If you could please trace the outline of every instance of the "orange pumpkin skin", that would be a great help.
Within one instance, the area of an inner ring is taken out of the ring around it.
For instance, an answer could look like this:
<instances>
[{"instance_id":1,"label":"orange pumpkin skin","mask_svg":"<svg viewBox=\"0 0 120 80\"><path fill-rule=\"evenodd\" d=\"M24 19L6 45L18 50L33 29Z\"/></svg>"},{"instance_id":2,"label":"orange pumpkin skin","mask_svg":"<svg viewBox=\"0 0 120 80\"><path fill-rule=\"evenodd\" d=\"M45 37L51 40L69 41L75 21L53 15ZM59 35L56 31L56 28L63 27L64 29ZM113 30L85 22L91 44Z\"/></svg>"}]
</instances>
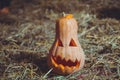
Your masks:
<instances>
[{"instance_id":1,"label":"orange pumpkin skin","mask_svg":"<svg viewBox=\"0 0 120 80\"><path fill-rule=\"evenodd\" d=\"M77 33L78 28L77 23L78 22L74 19L72 14L69 14L57 20L56 25L56 35L55 40L49 52L48 59L48 64L50 68L53 68L53 72L60 74L67 75L65 74L70 74L79 70L83 67L85 60L85 56L83 50L80 45L78 40Z\"/></svg>"}]
</instances>

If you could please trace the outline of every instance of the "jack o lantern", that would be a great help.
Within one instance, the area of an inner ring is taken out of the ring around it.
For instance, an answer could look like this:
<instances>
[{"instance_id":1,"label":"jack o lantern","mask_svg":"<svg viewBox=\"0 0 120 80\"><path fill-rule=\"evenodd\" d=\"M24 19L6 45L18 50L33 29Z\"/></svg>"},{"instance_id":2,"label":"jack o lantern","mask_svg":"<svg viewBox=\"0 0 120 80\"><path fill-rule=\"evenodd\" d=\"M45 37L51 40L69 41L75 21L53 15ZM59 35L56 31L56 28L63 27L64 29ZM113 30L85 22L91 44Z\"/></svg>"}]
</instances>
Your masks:
<instances>
[{"instance_id":1,"label":"jack o lantern","mask_svg":"<svg viewBox=\"0 0 120 80\"><path fill-rule=\"evenodd\" d=\"M79 43L77 35L78 26L77 25L77 21L74 19L72 14L68 14L68 15L62 17L56 21L56 35L55 40L49 52L48 59L48 66L49 64L50 68L53 68L53 72L60 74L67 75L65 74L69 74L75 72L79 70L83 67L85 59L85 56L83 51Z\"/></svg>"}]
</instances>

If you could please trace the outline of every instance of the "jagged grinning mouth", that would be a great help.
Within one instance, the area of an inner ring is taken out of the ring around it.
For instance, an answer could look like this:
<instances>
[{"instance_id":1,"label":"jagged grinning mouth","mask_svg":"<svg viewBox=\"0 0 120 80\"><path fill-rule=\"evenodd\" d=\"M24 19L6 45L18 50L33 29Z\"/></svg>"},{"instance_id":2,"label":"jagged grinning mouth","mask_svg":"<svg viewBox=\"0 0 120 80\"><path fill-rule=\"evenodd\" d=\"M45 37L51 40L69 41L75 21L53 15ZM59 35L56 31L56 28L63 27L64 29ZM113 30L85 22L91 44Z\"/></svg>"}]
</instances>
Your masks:
<instances>
[{"instance_id":1,"label":"jagged grinning mouth","mask_svg":"<svg viewBox=\"0 0 120 80\"><path fill-rule=\"evenodd\" d=\"M77 60L74 62L70 60L66 61L65 59L61 59L61 57L59 56L56 57L52 56L51 58L52 62L56 68L57 67L60 66L60 67L63 71L66 66L70 68L76 67L74 68L79 68L80 64L80 61Z\"/></svg>"}]
</instances>

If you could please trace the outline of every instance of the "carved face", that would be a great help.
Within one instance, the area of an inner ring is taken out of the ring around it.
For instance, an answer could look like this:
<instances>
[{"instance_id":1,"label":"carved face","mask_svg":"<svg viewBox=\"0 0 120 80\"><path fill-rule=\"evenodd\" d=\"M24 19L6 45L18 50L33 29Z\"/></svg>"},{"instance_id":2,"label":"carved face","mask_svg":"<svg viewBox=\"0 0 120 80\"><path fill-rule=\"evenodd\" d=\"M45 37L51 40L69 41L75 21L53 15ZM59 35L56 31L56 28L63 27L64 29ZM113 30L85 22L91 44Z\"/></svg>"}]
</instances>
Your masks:
<instances>
[{"instance_id":1,"label":"carved face","mask_svg":"<svg viewBox=\"0 0 120 80\"><path fill-rule=\"evenodd\" d=\"M72 17L72 14L68 14L68 15L63 17L59 19L58 20L56 23L56 34L55 43L54 41L52 48L51 46L50 52L48 56L48 63L51 68L53 68L53 71L59 74L69 74L74 72L77 71L83 67L85 58L84 55L83 51L79 43L77 35L77 30L78 28L76 20Z\"/></svg>"}]
</instances>

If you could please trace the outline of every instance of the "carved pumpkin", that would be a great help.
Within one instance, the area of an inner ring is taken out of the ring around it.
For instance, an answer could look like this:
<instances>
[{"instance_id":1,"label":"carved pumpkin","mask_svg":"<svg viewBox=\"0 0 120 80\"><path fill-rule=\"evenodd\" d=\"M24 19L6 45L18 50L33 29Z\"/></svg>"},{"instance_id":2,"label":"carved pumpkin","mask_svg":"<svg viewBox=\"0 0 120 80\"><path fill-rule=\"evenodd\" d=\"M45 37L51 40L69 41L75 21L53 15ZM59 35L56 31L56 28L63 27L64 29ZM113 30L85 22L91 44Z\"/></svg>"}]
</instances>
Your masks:
<instances>
[{"instance_id":1,"label":"carved pumpkin","mask_svg":"<svg viewBox=\"0 0 120 80\"><path fill-rule=\"evenodd\" d=\"M84 53L79 43L77 35L78 26L77 25L77 21L74 19L72 14L67 14L69 15L64 16L61 18L57 20L56 25L56 35L55 40L50 50L48 57L48 65L51 66L49 67L54 69L52 70L56 73L61 74L69 74L75 72L79 70L83 67L85 59Z\"/></svg>"}]
</instances>

